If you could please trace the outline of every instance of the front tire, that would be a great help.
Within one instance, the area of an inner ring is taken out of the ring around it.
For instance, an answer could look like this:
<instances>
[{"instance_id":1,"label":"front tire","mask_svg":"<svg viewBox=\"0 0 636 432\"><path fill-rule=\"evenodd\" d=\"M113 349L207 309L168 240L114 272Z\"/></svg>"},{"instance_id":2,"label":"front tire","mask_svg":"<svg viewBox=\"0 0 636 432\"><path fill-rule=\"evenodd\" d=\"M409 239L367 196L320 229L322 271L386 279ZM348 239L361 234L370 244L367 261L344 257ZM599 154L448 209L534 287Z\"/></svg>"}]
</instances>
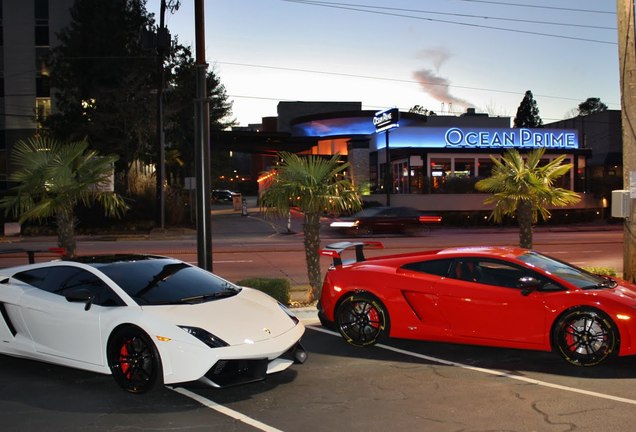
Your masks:
<instances>
[{"instance_id":1,"label":"front tire","mask_svg":"<svg viewBox=\"0 0 636 432\"><path fill-rule=\"evenodd\" d=\"M553 346L566 361L577 366L592 366L597 365L617 354L620 344L619 335L615 325L606 314L596 309L580 307L567 312L559 318L553 329L552 341Z\"/></svg>"},{"instance_id":2,"label":"front tire","mask_svg":"<svg viewBox=\"0 0 636 432\"><path fill-rule=\"evenodd\" d=\"M346 341L351 344L357 346L366 346L375 344L389 335L389 316L384 307L379 300L370 295L362 293L355 293L347 295L337 308L335 315L335 323L339 332Z\"/></svg>"},{"instance_id":3,"label":"front tire","mask_svg":"<svg viewBox=\"0 0 636 432\"><path fill-rule=\"evenodd\" d=\"M108 365L114 378L118 385L128 392L137 394L147 392L162 380L163 373L160 357L157 349L148 335L137 327L130 326L116 329L109 339L107 350Z\"/></svg>"}]
</instances>

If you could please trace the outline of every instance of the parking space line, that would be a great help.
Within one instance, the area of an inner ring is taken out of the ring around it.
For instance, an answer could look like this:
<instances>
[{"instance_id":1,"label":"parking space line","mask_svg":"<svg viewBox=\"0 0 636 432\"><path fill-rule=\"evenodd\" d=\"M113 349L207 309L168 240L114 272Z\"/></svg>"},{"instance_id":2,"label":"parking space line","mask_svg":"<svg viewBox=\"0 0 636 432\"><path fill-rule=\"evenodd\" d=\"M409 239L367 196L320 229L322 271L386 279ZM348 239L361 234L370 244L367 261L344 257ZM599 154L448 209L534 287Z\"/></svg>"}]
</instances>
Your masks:
<instances>
[{"instance_id":1,"label":"parking space line","mask_svg":"<svg viewBox=\"0 0 636 432\"><path fill-rule=\"evenodd\" d=\"M195 393L180 387L173 387L165 386L168 388L198 402L204 406L212 409L222 414L249 425L264 432L284 432L280 430L256 420L236 411L214 402Z\"/></svg>"},{"instance_id":2,"label":"parking space line","mask_svg":"<svg viewBox=\"0 0 636 432\"><path fill-rule=\"evenodd\" d=\"M636 405L636 400L580 389L525 377L512 374L496 370L472 366L457 362L446 360L417 353L381 344L375 344L376 347L401 354L449 366L453 366L482 373L516 380L536 385L570 392L633 405ZM316 326L310 325L305 328L317 331L340 337L339 333Z\"/></svg>"}]
</instances>

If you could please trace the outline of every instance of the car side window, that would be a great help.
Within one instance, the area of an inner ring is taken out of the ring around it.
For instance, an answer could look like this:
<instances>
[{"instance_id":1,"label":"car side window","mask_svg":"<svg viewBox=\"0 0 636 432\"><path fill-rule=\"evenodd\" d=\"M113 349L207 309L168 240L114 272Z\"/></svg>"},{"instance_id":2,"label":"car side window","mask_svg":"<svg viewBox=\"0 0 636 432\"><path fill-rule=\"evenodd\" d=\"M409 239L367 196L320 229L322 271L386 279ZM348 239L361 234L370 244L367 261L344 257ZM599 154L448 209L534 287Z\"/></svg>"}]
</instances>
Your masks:
<instances>
[{"instance_id":1,"label":"car side window","mask_svg":"<svg viewBox=\"0 0 636 432\"><path fill-rule=\"evenodd\" d=\"M435 260L429 260L417 262L409 263L402 266L402 268L418 272L436 275L443 277L447 276L453 260L449 259L439 259Z\"/></svg>"},{"instance_id":2,"label":"car side window","mask_svg":"<svg viewBox=\"0 0 636 432\"><path fill-rule=\"evenodd\" d=\"M64 296L68 290L78 288L86 288L93 294L93 304L104 306L121 306L126 304L105 283L92 273L80 268L72 266L56 266L36 269L26 271L13 275L16 279L53 294Z\"/></svg>"},{"instance_id":3,"label":"car side window","mask_svg":"<svg viewBox=\"0 0 636 432\"><path fill-rule=\"evenodd\" d=\"M93 296L92 304L103 306L122 306L126 304L111 290L111 288L95 275L82 269L78 269L79 271L72 275L65 283L59 293L64 296L70 289L84 288L90 291Z\"/></svg>"},{"instance_id":4,"label":"car side window","mask_svg":"<svg viewBox=\"0 0 636 432\"><path fill-rule=\"evenodd\" d=\"M510 288L519 288L519 280L523 277L533 277L541 282L541 290L557 290L561 288L548 279L529 269L499 260L470 258L468 259L457 259L450 276L459 279L484 284Z\"/></svg>"}]
</instances>

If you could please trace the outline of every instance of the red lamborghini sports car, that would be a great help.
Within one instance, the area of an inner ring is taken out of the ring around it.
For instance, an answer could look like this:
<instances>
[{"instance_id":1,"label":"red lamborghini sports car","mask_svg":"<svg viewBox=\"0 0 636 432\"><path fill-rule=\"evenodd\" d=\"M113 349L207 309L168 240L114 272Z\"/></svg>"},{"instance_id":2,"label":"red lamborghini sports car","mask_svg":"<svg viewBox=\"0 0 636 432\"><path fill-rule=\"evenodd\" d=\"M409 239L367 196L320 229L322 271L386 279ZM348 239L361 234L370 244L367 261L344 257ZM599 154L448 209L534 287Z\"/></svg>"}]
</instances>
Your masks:
<instances>
[{"instance_id":1,"label":"red lamborghini sports car","mask_svg":"<svg viewBox=\"0 0 636 432\"><path fill-rule=\"evenodd\" d=\"M320 254L332 257L334 261L325 277L321 298L318 304L318 314L323 326L337 330L348 343L360 346L371 345L388 337L557 352L567 361L578 366L594 366L616 355L623 356L636 354L636 286L620 279L596 275L577 267L533 251L515 247L463 247L365 258L365 248L382 247L380 242L339 242L327 246ZM347 250L354 250L353 258L343 259Z\"/></svg>"}]
</instances>

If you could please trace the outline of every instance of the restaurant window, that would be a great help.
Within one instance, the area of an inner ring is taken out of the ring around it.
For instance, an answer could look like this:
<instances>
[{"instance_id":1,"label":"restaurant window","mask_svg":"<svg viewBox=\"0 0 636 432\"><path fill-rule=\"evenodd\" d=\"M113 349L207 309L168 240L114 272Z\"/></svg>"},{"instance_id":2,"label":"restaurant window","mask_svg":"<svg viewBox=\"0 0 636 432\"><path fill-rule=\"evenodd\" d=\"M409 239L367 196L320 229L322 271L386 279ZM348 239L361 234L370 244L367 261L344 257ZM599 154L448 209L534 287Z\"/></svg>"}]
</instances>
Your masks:
<instances>
[{"instance_id":1,"label":"restaurant window","mask_svg":"<svg viewBox=\"0 0 636 432\"><path fill-rule=\"evenodd\" d=\"M409 193L409 177L408 164L405 160L401 162L394 163L392 164L393 170L393 193Z\"/></svg>"},{"instance_id":2,"label":"restaurant window","mask_svg":"<svg viewBox=\"0 0 636 432\"><path fill-rule=\"evenodd\" d=\"M444 186L447 180L447 176L451 174L451 162L450 158L430 158L430 185L431 193L439 193L444 192Z\"/></svg>"},{"instance_id":3,"label":"restaurant window","mask_svg":"<svg viewBox=\"0 0 636 432\"><path fill-rule=\"evenodd\" d=\"M486 178L492 176L493 163L490 158L479 158L477 164L477 178Z\"/></svg>"},{"instance_id":4,"label":"restaurant window","mask_svg":"<svg viewBox=\"0 0 636 432\"><path fill-rule=\"evenodd\" d=\"M422 166L412 166L410 169L410 193L425 193L425 174L424 170Z\"/></svg>"}]
</instances>

